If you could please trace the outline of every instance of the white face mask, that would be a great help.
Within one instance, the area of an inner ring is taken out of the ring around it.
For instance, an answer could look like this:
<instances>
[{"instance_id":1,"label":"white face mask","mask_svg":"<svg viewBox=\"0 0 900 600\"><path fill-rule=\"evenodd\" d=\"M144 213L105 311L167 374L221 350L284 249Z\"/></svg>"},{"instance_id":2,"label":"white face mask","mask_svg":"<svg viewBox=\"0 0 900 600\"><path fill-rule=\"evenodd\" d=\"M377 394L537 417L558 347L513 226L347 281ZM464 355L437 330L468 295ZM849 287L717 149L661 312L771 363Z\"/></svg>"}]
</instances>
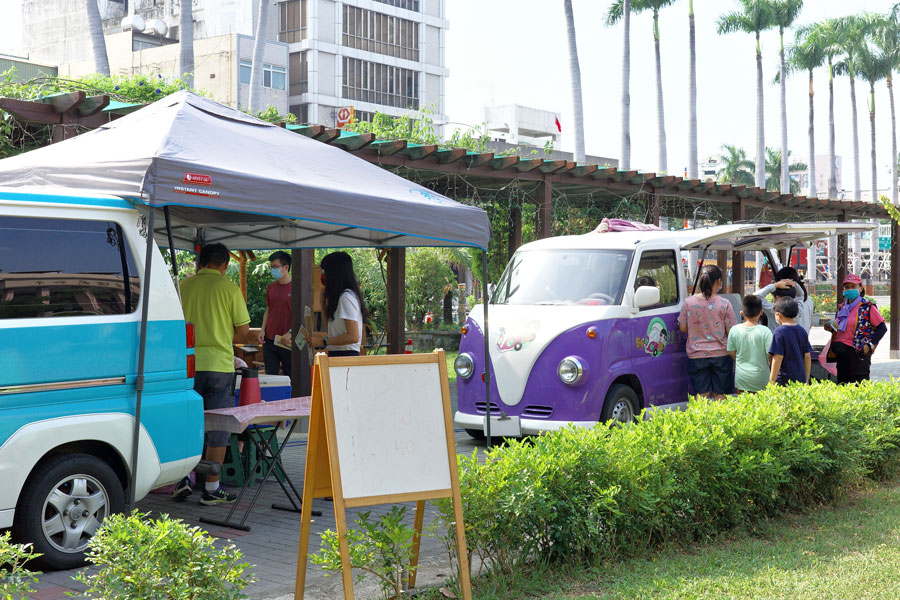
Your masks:
<instances>
[{"instance_id":1,"label":"white face mask","mask_svg":"<svg viewBox=\"0 0 900 600\"><path fill-rule=\"evenodd\" d=\"M282 278L282 268L280 267L270 267L271 275L274 279L278 280Z\"/></svg>"}]
</instances>

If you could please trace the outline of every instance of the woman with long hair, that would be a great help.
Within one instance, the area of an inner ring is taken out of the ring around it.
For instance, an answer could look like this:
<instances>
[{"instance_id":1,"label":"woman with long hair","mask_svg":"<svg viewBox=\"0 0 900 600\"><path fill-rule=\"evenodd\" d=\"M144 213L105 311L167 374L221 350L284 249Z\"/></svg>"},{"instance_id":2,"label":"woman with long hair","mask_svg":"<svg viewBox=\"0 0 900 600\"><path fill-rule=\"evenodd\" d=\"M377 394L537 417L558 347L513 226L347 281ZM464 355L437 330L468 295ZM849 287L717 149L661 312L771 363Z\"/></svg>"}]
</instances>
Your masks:
<instances>
[{"instance_id":1,"label":"woman with long hair","mask_svg":"<svg viewBox=\"0 0 900 600\"><path fill-rule=\"evenodd\" d=\"M791 297L796 299L799 311L795 321L805 329L808 334L812 325L812 318L815 311L814 305L798 272L792 267L783 267L775 274L773 282L757 290L754 294L761 298L764 310L774 311L774 304L766 299L769 294L773 294L775 302L780 297Z\"/></svg>"},{"instance_id":2,"label":"woman with long hair","mask_svg":"<svg viewBox=\"0 0 900 600\"><path fill-rule=\"evenodd\" d=\"M332 252L323 258L320 265L322 281L324 285L323 298L324 313L327 321L327 333L316 332L310 334L308 341L313 348L325 346L329 356L359 356L364 334L364 327L369 317L353 268L352 257L344 252Z\"/></svg>"},{"instance_id":3,"label":"woman with long hair","mask_svg":"<svg viewBox=\"0 0 900 600\"><path fill-rule=\"evenodd\" d=\"M887 331L886 325L875 304L865 299L861 278L854 274L849 274L844 278L842 295L845 300L839 307L834 320L825 324L825 329L833 333L830 348L835 355L838 383L843 384L869 380L872 354Z\"/></svg>"},{"instance_id":4,"label":"woman with long hair","mask_svg":"<svg viewBox=\"0 0 900 600\"><path fill-rule=\"evenodd\" d=\"M727 350L727 339L729 330L736 324L735 314L730 301L718 295L723 283L722 271L716 265L705 265L701 271L698 284L700 292L687 298L683 304L678 320L680 330L687 335L688 374L695 394L717 399L722 399L734 390L733 379L733 362Z\"/></svg>"}]
</instances>

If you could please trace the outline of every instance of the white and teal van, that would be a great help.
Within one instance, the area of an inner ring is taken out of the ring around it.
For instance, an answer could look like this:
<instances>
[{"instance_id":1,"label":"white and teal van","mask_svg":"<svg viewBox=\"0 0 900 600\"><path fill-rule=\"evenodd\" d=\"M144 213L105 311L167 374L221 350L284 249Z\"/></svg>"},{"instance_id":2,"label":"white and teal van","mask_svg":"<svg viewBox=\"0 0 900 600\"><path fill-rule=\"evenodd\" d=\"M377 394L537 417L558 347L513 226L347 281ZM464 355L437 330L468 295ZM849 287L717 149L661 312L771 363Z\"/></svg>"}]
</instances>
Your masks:
<instances>
[{"instance_id":1,"label":"white and teal van","mask_svg":"<svg viewBox=\"0 0 900 600\"><path fill-rule=\"evenodd\" d=\"M83 563L83 551L105 516L123 509L133 466L131 462L142 289L147 232L134 205L122 199L0 190L0 483L0 529L11 528L16 539L33 543L45 568L69 568ZM139 448L134 493L139 500L155 487L180 480L199 462L203 441L203 410L201 397L193 391L193 329L185 320L174 284L154 244L152 284L149 294L149 322Z\"/></svg>"}]
</instances>

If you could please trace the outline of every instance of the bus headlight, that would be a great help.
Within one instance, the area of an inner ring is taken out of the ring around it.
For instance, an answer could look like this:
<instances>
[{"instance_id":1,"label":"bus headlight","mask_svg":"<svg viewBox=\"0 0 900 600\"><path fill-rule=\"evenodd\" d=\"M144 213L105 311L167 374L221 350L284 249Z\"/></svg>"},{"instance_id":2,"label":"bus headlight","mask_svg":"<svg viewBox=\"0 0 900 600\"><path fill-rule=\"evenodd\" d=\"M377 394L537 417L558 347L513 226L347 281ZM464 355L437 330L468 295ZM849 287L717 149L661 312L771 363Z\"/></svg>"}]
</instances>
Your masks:
<instances>
[{"instance_id":1,"label":"bus headlight","mask_svg":"<svg viewBox=\"0 0 900 600\"><path fill-rule=\"evenodd\" d=\"M474 372L474 362L472 356L468 353L460 353L454 361L454 369L457 375L458 376L467 379L471 378Z\"/></svg>"},{"instance_id":2,"label":"bus headlight","mask_svg":"<svg viewBox=\"0 0 900 600\"><path fill-rule=\"evenodd\" d=\"M562 382L568 385L577 385L582 379L584 375L584 367L580 359L574 356L570 356L563 359L559 364L557 372L559 377Z\"/></svg>"}]
</instances>

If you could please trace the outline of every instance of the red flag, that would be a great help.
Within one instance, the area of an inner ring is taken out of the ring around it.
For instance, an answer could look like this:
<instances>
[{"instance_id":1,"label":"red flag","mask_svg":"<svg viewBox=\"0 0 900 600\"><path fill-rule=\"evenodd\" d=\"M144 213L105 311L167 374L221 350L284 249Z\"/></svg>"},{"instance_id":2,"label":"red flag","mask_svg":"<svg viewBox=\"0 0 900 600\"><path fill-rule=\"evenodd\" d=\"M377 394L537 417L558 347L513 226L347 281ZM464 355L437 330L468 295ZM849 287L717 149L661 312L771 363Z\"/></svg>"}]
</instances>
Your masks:
<instances>
[{"instance_id":1,"label":"red flag","mask_svg":"<svg viewBox=\"0 0 900 600\"><path fill-rule=\"evenodd\" d=\"M559 132L561 133L561 124L557 116L555 119L555 124Z\"/></svg>"}]
</instances>

